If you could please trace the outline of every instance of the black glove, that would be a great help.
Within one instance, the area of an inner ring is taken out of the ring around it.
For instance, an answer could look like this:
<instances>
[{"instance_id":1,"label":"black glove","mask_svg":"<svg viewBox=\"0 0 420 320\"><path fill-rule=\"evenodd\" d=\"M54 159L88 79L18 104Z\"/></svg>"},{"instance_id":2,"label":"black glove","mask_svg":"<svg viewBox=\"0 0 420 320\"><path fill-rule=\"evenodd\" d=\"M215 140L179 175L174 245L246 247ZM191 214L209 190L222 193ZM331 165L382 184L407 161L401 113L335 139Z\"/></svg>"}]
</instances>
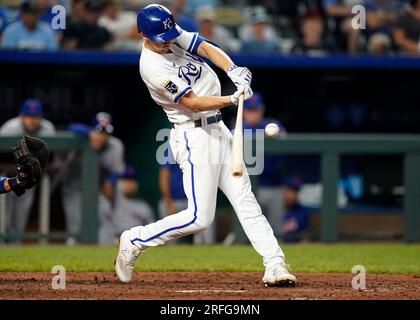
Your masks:
<instances>
[{"instance_id":1,"label":"black glove","mask_svg":"<svg viewBox=\"0 0 420 320\"><path fill-rule=\"evenodd\" d=\"M38 184L41 178L42 170L45 166L48 160L49 154L48 147L45 141L26 135L24 135L13 148L13 152L14 160L17 165L18 173L12 182L12 189L18 196L24 194L24 189L29 189Z\"/></svg>"}]
</instances>

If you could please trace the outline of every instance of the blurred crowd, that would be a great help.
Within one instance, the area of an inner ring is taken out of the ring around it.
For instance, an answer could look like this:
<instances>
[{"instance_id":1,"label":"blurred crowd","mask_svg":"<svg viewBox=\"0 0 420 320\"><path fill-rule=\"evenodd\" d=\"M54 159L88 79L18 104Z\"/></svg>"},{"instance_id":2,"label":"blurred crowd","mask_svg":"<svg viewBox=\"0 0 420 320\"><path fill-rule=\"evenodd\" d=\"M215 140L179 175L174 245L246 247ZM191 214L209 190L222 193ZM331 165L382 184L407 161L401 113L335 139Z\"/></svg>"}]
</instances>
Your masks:
<instances>
[{"instance_id":1,"label":"blurred crowd","mask_svg":"<svg viewBox=\"0 0 420 320\"><path fill-rule=\"evenodd\" d=\"M141 51L141 40L136 28L136 12L146 5L156 1L170 9L179 25L185 30L198 33L228 52L253 55L298 54L317 56L332 54L361 54L384 55L397 54L420 55L420 0L238 0L107 0L2 0L0 4L0 36L2 48L26 50L62 50L86 49ZM51 23L55 15L50 8L58 4L66 9L66 29L53 30ZM360 11L352 9L357 5L362 5L366 11L365 19L357 15ZM357 22L362 28L355 28L353 22Z\"/></svg>"}]
</instances>

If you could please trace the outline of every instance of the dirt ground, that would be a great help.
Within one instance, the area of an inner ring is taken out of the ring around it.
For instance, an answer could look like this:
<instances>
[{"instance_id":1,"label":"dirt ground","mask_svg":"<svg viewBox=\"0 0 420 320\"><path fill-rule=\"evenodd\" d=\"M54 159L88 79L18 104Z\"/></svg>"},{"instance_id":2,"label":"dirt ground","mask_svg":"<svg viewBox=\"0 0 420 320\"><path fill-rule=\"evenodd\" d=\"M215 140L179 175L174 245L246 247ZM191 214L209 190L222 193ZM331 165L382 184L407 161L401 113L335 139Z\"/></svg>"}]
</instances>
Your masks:
<instances>
[{"instance_id":1,"label":"dirt ground","mask_svg":"<svg viewBox=\"0 0 420 320\"><path fill-rule=\"evenodd\" d=\"M338 274L334 273L324 274L307 273L297 274L299 282L295 288L265 288L261 282L262 273L200 272L170 272L136 273L131 284L120 284L113 273L66 273L66 290L53 290L51 284L53 275L48 273L0 272L0 299L112 299L208 299L212 300L225 299L297 299L301 300L310 299L415 299L420 300L420 275L382 275L368 274L366 278L366 290L361 291L352 289L351 284L352 274Z\"/></svg>"}]
</instances>

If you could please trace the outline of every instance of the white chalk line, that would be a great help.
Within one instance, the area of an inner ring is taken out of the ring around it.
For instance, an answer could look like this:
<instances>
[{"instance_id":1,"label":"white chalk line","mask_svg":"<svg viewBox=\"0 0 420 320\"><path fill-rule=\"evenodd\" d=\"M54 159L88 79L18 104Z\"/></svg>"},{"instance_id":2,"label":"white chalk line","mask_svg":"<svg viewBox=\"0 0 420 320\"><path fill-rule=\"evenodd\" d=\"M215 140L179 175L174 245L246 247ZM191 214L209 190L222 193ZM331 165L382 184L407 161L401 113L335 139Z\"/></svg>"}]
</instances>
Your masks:
<instances>
[{"instance_id":1,"label":"white chalk line","mask_svg":"<svg viewBox=\"0 0 420 320\"><path fill-rule=\"evenodd\" d=\"M174 292L179 293L238 293L249 292L246 290L221 290L223 289L216 290L218 289L212 290L208 290L202 289L204 290L177 290Z\"/></svg>"}]
</instances>

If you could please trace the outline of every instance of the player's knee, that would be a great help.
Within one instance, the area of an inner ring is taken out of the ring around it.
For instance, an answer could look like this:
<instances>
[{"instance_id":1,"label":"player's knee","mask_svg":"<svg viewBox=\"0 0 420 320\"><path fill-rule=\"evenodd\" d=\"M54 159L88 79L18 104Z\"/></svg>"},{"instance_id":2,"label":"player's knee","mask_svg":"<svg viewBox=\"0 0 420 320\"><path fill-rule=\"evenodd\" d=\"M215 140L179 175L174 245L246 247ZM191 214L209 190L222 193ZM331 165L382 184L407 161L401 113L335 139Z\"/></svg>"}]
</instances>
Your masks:
<instances>
[{"instance_id":1,"label":"player's knee","mask_svg":"<svg viewBox=\"0 0 420 320\"><path fill-rule=\"evenodd\" d=\"M214 213L212 214L201 215L197 215L197 218L195 222L195 225L197 229L197 231L201 231L206 229L212 224L214 217Z\"/></svg>"}]
</instances>

